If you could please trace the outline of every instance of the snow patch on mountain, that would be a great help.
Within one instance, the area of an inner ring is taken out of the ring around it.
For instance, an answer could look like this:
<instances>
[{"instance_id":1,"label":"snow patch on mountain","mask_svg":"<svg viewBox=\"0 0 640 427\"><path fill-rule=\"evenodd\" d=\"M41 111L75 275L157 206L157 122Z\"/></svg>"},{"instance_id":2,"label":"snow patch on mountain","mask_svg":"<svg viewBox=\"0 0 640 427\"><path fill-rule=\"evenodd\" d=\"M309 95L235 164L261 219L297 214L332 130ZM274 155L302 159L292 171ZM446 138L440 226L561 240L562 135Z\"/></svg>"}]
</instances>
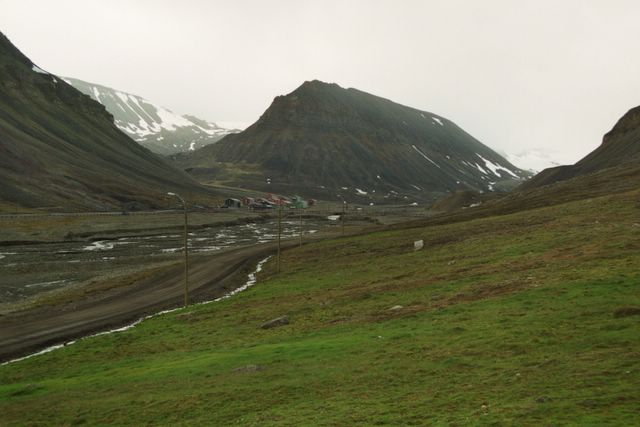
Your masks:
<instances>
[{"instance_id":1,"label":"snow patch on mountain","mask_svg":"<svg viewBox=\"0 0 640 427\"><path fill-rule=\"evenodd\" d=\"M472 166L476 167L480 172L486 175L487 175L490 173L479 165L479 164L476 163L472 165ZM483 176L482 178L484 178Z\"/></svg>"},{"instance_id":2,"label":"snow patch on mountain","mask_svg":"<svg viewBox=\"0 0 640 427\"><path fill-rule=\"evenodd\" d=\"M422 112L420 112L420 116L423 118L428 120L430 118L434 124L437 124L441 126L444 126L444 124L440 118L435 117L431 116L427 116Z\"/></svg>"},{"instance_id":3,"label":"snow patch on mountain","mask_svg":"<svg viewBox=\"0 0 640 427\"><path fill-rule=\"evenodd\" d=\"M440 168L440 166L435 162L431 159L419 149L414 145L411 145L416 152L417 152L423 157L437 167Z\"/></svg>"},{"instance_id":4,"label":"snow patch on mountain","mask_svg":"<svg viewBox=\"0 0 640 427\"><path fill-rule=\"evenodd\" d=\"M181 116L180 116L166 109L161 107L156 107L156 114L161 118L160 127L169 130L175 130L175 128L192 126L194 123ZM202 128L196 125L198 128L202 129Z\"/></svg>"},{"instance_id":5,"label":"snow patch on mountain","mask_svg":"<svg viewBox=\"0 0 640 427\"><path fill-rule=\"evenodd\" d=\"M188 119L175 113L168 109L153 104L141 97L116 90L101 94L97 87L93 85L91 96L96 100L103 103L107 108L109 104L118 106L127 116L123 118L119 111L110 111L114 116L116 125L138 141L143 140L150 135L160 134L163 130L174 131L182 127L194 127L210 135L215 134L225 135L230 132L213 124L216 133L204 129Z\"/></svg>"},{"instance_id":6,"label":"snow patch on mountain","mask_svg":"<svg viewBox=\"0 0 640 427\"><path fill-rule=\"evenodd\" d=\"M499 171L503 171L515 178L518 178L518 175L509 169L498 164L494 163L487 159L476 153L477 156L483 161L484 161L486 167L491 170L494 175L499 176L501 177L502 175Z\"/></svg>"},{"instance_id":7,"label":"snow patch on mountain","mask_svg":"<svg viewBox=\"0 0 640 427\"><path fill-rule=\"evenodd\" d=\"M558 166L566 164L572 164L576 162L579 157L573 158L557 151L553 149L545 148L534 148L514 153L501 153L509 162L521 168L536 172L542 171L544 169Z\"/></svg>"},{"instance_id":8,"label":"snow patch on mountain","mask_svg":"<svg viewBox=\"0 0 640 427\"><path fill-rule=\"evenodd\" d=\"M48 75L51 74L38 67L34 64L33 66L32 64L32 70L36 72L36 73Z\"/></svg>"},{"instance_id":9,"label":"snow patch on mountain","mask_svg":"<svg viewBox=\"0 0 640 427\"><path fill-rule=\"evenodd\" d=\"M211 122L189 115L180 115L164 107L154 104L142 97L107 87L66 77L65 81L103 105L114 117L115 125L137 142L155 152L166 155L181 152L192 151L215 142L230 133L238 132L238 129L228 129Z\"/></svg>"}]
</instances>

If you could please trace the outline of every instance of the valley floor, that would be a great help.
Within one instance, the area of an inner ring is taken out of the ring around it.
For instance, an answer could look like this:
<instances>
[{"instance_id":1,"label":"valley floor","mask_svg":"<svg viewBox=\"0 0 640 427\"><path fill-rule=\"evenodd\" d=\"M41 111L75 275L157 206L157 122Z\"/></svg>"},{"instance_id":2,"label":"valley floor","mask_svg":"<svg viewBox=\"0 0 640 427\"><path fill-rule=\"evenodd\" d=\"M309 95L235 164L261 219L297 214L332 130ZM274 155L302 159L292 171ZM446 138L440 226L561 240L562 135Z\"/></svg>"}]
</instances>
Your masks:
<instances>
[{"instance_id":1,"label":"valley floor","mask_svg":"<svg viewBox=\"0 0 640 427\"><path fill-rule=\"evenodd\" d=\"M640 190L506 215L442 225L423 226L322 241L286 251L278 274L274 262L267 262L256 286L232 298L155 317L125 332L88 339L48 354L0 366L0 412L5 425L63 425L67 424L166 425L502 425L634 425L640 400L640 287L637 267L640 262ZM290 324L262 330L263 322L286 315ZM424 240L424 249L414 252L415 240Z\"/></svg>"}]
</instances>

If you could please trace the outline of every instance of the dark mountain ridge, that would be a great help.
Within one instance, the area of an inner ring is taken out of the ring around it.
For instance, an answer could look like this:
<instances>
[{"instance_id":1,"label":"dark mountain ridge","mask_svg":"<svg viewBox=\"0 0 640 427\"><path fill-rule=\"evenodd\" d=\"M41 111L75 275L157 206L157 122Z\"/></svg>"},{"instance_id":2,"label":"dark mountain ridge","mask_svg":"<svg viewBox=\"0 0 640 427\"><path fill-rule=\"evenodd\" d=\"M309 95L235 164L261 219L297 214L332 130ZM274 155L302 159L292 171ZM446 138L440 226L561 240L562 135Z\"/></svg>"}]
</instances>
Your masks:
<instances>
[{"instance_id":1,"label":"dark mountain ridge","mask_svg":"<svg viewBox=\"0 0 640 427\"><path fill-rule=\"evenodd\" d=\"M283 189L334 198L338 194L343 197L361 199L406 194L413 198L431 200L438 195L463 189L490 191L519 182L528 175L444 117L398 104L356 89L344 89L337 85L314 80L306 82L289 94L276 97L258 121L242 132L226 136L214 145L203 148L178 161L180 165L211 180L225 180L225 173L230 173L232 185L264 190ZM248 172L237 175L228 172L236 168L243 168Z\"/></svg>"},{"instance_id":2,"label":"dark mountain ridge","mask_svg":"<svg viewBox=\"0 0 640 427\"><path fill-rule=\"evenodd\" d=\"M141 207L166 206L166 191L178 191L204 199L210 198L210 193L184 173L168 165L165 160L137 144L119 130L113 123L113 118L102 105L76 90L61 79L39 68L16 48L4 35L0 33L0 178L3 184L0 188L0 208L13 209L17 207L40 208L55 210L85 209L100 210L120 209L124 205L131 204Z\"/></svg>"},{"instance_id":3,"label":"dark mountain ridge","mask_svg":"<svg viewBox=\"0 0 640 427\"><path fill-rule=\"evenodd\" d=\"M447 214L437 215L427 221L416 221L411 224L444 223L461 221L496 215L503 215L548 206L561 204L578 200L591 199L637 190L640 185L640 107L636 107L627 112L604 137L601 145L574 165L546 169L526 183L506 194L491 198L489 194L480 195L473 193L458 193L442 199L432 206ZM567 175L561 176L558 171L566 171ZM599 209L594 203L593 209Z\"/></svg>"},{"instance_id":4,"label":"dark mountain ridge","mask_svg":"<svg viewBox=\"0 0 640 427\"><path fill-rule=\"evenodd\" d=\"M637 162L640 158L640 106L630 109L623 117L622 116L610 131L604 135L602 144L593 151L573 165L567 165L546 169L522 185L522 189L530 189L552 184L561 181L611 168L618 167L626 163Z\"/></svg>"}]
</instances>

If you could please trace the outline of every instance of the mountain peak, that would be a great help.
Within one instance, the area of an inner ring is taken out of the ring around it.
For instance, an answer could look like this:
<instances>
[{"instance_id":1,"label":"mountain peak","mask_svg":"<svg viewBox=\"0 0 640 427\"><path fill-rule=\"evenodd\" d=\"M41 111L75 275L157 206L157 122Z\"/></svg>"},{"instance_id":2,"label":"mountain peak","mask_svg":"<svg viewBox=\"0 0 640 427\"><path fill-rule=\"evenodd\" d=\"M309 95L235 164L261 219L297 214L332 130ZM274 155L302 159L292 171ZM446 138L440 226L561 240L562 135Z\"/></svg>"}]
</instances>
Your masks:
<instances>
[{"instance_id":1,"label":"mountain peak","mask_svg":"<svg viewBox=\"0 0 640 427\"><path fill-rule=\"evenodd\" d=\"M609 140L618 135L623 134L630 131L637 131L638 127L640 127L640 105L631 109L625 114L621 117L611 130L604 137L604 141L605 143Z\"/></svg>"},{"instance_id":2,"label":"mountain peak","mask_svg":"<svg viewBox=\"0 0 640 427\"><path fill-rule=\"evenodd\" d=\"M33 65L32 61L23 54L9 39L4 33L0 32L0 55L7 57L10 56L15 60L29 67Z\"/></svg>"},{"instance_id":3,"label":"mountain peak","mask_svg":"<svg viewBox=\"0 0 640 427\"><path fill-rule=\"evenodd\" d=\"M490 191L520 179L524 173L450 121L438 115L408 107L356 89L345 89L334 83L312 80L305 82L289 94L277 97L257 122L241 133L229 135L207 151L215 161L239 166L252 164L251 173L244 174L242 183L243 187L268 190L276 187L279 191L295 193L321 198L346 197L378 202L399 197L404 201L409 197L420 200L432 200L445 192L461 190Z\"/></svg>"},{"instance_id":4,"label":"mountain peak","mask_svg":"<svg viewBox=\"0 0 640 427\"><path fill-rule=\"evenodd\" d=\"M335 94L345 90L336 83L329 83L318 80L309 80L304 82L293 91L284 95L278 96L274 99L277 101L287 100L288 101L300 99L321 99L332 93Z\"/></svg>"},{"instance_id":5,"label":"mountain peak","mask_svg":"<svg viewBox=\"0 0 640 427\"><path fill-rule=\"evenodd\" d=\"M293 93L300 91L309 90L328 89L332 88L343 89L338 84L334 83L330 83L324 82L320 80L315 79L313 80L308 80L302 83Z\"/></svg>"}]
</instances>

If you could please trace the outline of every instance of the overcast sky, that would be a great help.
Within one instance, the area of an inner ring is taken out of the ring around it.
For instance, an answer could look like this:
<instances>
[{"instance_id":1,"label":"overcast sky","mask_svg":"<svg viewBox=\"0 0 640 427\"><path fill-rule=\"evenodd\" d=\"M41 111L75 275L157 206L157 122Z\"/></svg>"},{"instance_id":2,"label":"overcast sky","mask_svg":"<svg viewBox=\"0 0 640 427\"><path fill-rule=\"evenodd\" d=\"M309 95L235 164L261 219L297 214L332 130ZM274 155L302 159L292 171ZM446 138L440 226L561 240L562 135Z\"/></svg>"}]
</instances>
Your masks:
<instances>
[{"instance_id":1,"label":"overcast sky","mask_svg":"<svg viewBox=\"0 0 640 427\"><path fill-rule=\"evenodd\" d=\"M96 0L0 0L0 30L39 66L57 75L73 77L136 94L179 113L195 115L215 122L252 124L269 105L275 96L290 92L306 80L317 79L363 90L409 106L439 114L453 121L491 148L512 154L538 149L562 164L575 162L600 144L602 137L628 109L640 104L640 0L519 0L376 1L232 0L228 1Z\"/></svg>"}]
</instances>

